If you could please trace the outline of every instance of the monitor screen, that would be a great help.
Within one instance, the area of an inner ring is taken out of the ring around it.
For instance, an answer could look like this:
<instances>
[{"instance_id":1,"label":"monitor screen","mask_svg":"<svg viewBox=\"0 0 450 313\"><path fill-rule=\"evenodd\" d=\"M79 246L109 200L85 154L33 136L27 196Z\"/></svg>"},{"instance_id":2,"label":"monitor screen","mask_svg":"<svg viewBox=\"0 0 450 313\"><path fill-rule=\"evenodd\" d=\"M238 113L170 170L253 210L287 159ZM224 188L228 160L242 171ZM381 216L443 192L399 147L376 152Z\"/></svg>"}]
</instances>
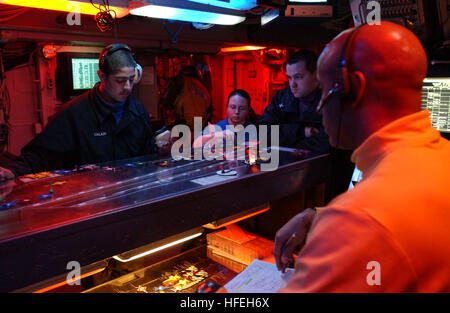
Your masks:
<instances>
[{"instance_id":1,"label":"monitor screen","mask_svg":"<svg viewBox=\"0 0 450 313\"><path fill-rule=\"evenodd\" d=\"M55 75L57 99L64 103L92 88L99 79L97 74L98 66L98 53L72 52L62 52L57 54L57 67Z\"/></svg>"},{"instance_id":2,"label":"monitor screen","mask_svg":"<svg viewBox=\"0 0 450 313\"><path fill-rule=\"evenodd\" d=\"M90 89L100 80L97 74L98 66L98 58L71 58L72 68L72 81L74 90L81 90Z\"/></svg>"},{"instance_id":3,"label":"monitor screen","mask_svg":"<svg viewBox=\"0 0 450 313\"><path fill-rule=\"evenodd\" d=\"M442 133L450 133L450 78L425 78L422 93L422 110L429 109L432 126Z\"/></svg>"}]
</instances>

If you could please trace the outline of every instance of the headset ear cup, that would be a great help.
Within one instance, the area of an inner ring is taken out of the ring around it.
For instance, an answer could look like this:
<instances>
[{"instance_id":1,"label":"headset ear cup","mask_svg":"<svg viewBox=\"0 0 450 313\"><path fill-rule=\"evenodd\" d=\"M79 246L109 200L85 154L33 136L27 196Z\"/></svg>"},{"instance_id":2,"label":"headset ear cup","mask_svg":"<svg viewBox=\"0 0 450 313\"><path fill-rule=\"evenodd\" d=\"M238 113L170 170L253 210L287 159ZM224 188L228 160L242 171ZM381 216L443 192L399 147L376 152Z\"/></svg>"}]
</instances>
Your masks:
<instances>
[{"instance_id":1,"label":"headset ear cup","mask_svg":"<svg viewBox=\"0 0 450 313\"><path fill-rule=\"evenodd\" d=\"M356 79L353 73L347 71L347 68L344 66L342 69L342 87L341 100L345 100L345 102L348 102L355 98L353 97L355 96L353 91L354 89L353 87Z\"/></svg>"},{"instance_id":2,"label":"headset ear cup","mask_svg":"<svg viewBox=\"0 0 450 313\"><path fill-rule=\"evenodd\" d=\"M358 83L356 76L352 73L347 73L345 77L343 78L344 82L343 84L344 86L342 92L341 100L343 101L342 106L343 104L343 108L350 106L356 101L357 97L357 95L355 91L355 87Z\"/></svg>"},{"instance_id":3,"label":"headset ear cup","mask_svg":"<svg viewBox=\"0 0 450 313\"><path fill-rule=\"evenodd\" d=\"M349 72L348 77L349 88L348 93L348 97L351 102L355 101L357 97L355 89L355 85L356 87L358 83L358 80L354 74Z\"/></svg>"},{"instance_id":4,"label":"headset ear cup","mask_svg":"<svg viewBox=\"0 0 450 313\"><path fill-rule=\"evenodd\" d=\"M127 51L132 54L132 51L130 47L124 44L120 43L114 43L104 47L99 56L99 68L101 71L105 71L105 59L110 55L119 50L123 50Z\"/></svg>"},{"instance_id":5,"label":"headset ear cup","mask_svg":"<svg viewBox=\"0 0 450 313\"><path fill-rule=\"evenodd\" d=\"M342 96L343 98L347 97L349 93L351 88L350 86L349 75L347 69L348 68L344 65L342 68L342 82L343 80L342 87Z\"/></svg>"},{"instance_id":6,"label":"headset ear cup","mask_svg":"<svg viewBox=\"0 0 450 313\"><path fill-rule=\"evenodd\" d=\"M143 74L143 70L141 66L138 63L135 68L135 75L134 82L135 84L139 83L139 82L141 79Z\"/></svg>"}]
</instances>

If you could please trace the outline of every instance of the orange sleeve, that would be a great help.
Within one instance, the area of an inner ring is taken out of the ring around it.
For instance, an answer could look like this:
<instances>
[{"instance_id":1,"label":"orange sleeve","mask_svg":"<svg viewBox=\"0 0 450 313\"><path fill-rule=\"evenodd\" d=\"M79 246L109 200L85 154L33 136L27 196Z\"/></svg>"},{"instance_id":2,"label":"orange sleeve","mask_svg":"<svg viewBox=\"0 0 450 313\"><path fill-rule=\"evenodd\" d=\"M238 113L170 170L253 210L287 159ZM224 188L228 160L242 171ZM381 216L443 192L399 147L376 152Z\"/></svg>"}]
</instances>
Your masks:
<instances>
[{"instance_id":1,"label":"orange sleeve","mask_svg":"<svg viewBox=\"0 0 450 313\"><path fill-rule=\"evenodd\" d=\"M312 225L305 245L299 254L296 260L294 276L280 292L412 292L417 291L415 274L409 261L402 249L395 241L386 229L370 216L361 210L341 210L330 208L324 208L317 216Z\"/></svg>"}]
</instances>

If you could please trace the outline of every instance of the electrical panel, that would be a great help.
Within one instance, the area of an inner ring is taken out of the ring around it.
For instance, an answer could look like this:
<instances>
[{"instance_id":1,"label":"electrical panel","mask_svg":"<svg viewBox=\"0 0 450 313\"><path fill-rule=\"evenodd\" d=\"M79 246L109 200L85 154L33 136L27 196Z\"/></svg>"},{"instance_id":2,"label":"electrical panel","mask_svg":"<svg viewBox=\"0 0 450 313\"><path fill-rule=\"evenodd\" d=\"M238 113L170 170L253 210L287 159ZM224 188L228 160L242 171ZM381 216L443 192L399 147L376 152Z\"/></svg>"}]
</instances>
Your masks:
<instances>
[{"instance_id":1,"label":"electrical panel","mask_svg":"<svg viewBox=\"0 0 450 313\"><path fill-rule=\"evenodd\" d=\"M422 25L425 23L424 8L424 0L378 0L381 7L381 16L382 20L387 20L392 19L396 20L401 23L405 26L411 28L417 27Z\"/></svg>"},{"instance_id":2,"label":"electrical panel","mask_svg":"<svg viewBox=\"0 0 450 313\"><path fill-rule=\"evenodd\" d=\"M436 35L432 29L432 25L436 18L434 10L434 5L433 1L417 0L378 0L381 7L381 20L389 20L402 25L409 29L418 36L419 39L423 42L431 40L431 37Z\"/></svg>"},{"instance_id":3,"label":"electrical panel","mask_svg":"<svg viewBox=\"0 0 450 313\"><path fill-rule=\"evenodd\" d=\"M416 34L422 41L428 39L431 35L429 25L434 19L432 5L432 1L418 0L380 0L376 1L358 0L350 0L350 5L355 25L359 25L362 23L369 23L371 18L378 16L383 21L391 21L406 27ZM379 14L373 10L380 10Z\"/></svg>"}]
</instances>

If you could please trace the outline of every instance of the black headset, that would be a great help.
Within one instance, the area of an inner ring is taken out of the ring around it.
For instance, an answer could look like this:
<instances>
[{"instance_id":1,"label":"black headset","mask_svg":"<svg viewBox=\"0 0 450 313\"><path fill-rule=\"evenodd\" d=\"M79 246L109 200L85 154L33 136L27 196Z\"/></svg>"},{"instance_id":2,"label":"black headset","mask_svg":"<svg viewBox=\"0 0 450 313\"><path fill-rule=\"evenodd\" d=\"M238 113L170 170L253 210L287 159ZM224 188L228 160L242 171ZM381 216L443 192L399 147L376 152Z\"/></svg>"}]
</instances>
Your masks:
<instances>
[{"instance_id":1,"label":"black headset","mask_svg":"<svg viewBox=\"0 0 450 313\"><path fill-rule=\"evenodd\" d=\"M352 70L349 66L349 56L354 42L358 33L365 24L363 24L358 26L352 30L342 49L342 52L338 66L339 66L341 71L342 77L342 84L336 83L334 89L338 90L338 94L341 100L347 100L351 102L353 101L352 97L354 97L353 86L354 82L356 82L356 78ZM341 141L341 127L342 117L343 103L341 102L339 109L339 118L337 138L337 142L340 143Z\"/></svg>"},{"instance_id":2,"label":"black headset","mask_svg":"<svg viewBox=\"0 0 450 313\"><path fill-rule=\"evenodd\" d=\"M339 108L339 117L337 135L337 139L338 143L341 142L341 126L343 106L342 100L352 101L353 87L352 89L353 84L356 80L356 78L349 66L348 62L351 49L354 42L357 34L360 30L365 24L362 24L351 31L350 35L344 43L338 66L340 70L342 77L342 84L336 83L334 87L330 90L327 97L329 97L333 94L340 96L341 102ZM321 101L318 107L318 111L322 109L325 101Z\"/></svg>"},{"instance_id":3,"label":"black headset","mask_svg":"<svg viewBox=\"0 0 450 313\"><path fill-rule=\"evenodd\" d=\"M131 49L128 45L120 43L114 43L105 47L101 52L99 56L99 69L104 72L105 66L105 60L107 57L120 50L124 50L128 52L132 55L133 55L133 53ZM143 71L142 67L140 65L136 63L136 68L135 66L136 73L135 77L134 82L137 83L141 80Z\"/></svg>"},{"instance_id":4,"label":"black headset","mask_svg":"<svg viewBox=\"0 0 450 313\"><path fill-rule=\"evenodd\" d=\"M349 69L348 61L350 52L354 41L358 32L365 24L359 26L352 30L348 38L344 43L338 65L338 69L340 70L342 78L342 83L338 82L335 83L332 89L329 90L328 94L325 99L321 99L316 109L318 113L320 112L328 98L335 94L338 95L341 100L346 100L351 101L351 96L353 92L352 82L356 81L356 77ZM341 108L342 111L342 105Z\"/></svg>"},{"instance_id":5,"label":"black headset","mask_svg":"<svg viewBox=\"0 0 450 313\"><path fill-rule=\"evenodd\" d=\"M349 65L349 56L354 42L358 33L362 27L367 24L362 24L351 31L351 33L346 41L343 46L342 52L339 63L340 70L342 74L342 82L343 82L341 86L339 86L340 90L340 95L341 99L347 99L351 96L352 92L352 82L356 80L355 76L352 71Z\"/></svg>"}]
</instances>

